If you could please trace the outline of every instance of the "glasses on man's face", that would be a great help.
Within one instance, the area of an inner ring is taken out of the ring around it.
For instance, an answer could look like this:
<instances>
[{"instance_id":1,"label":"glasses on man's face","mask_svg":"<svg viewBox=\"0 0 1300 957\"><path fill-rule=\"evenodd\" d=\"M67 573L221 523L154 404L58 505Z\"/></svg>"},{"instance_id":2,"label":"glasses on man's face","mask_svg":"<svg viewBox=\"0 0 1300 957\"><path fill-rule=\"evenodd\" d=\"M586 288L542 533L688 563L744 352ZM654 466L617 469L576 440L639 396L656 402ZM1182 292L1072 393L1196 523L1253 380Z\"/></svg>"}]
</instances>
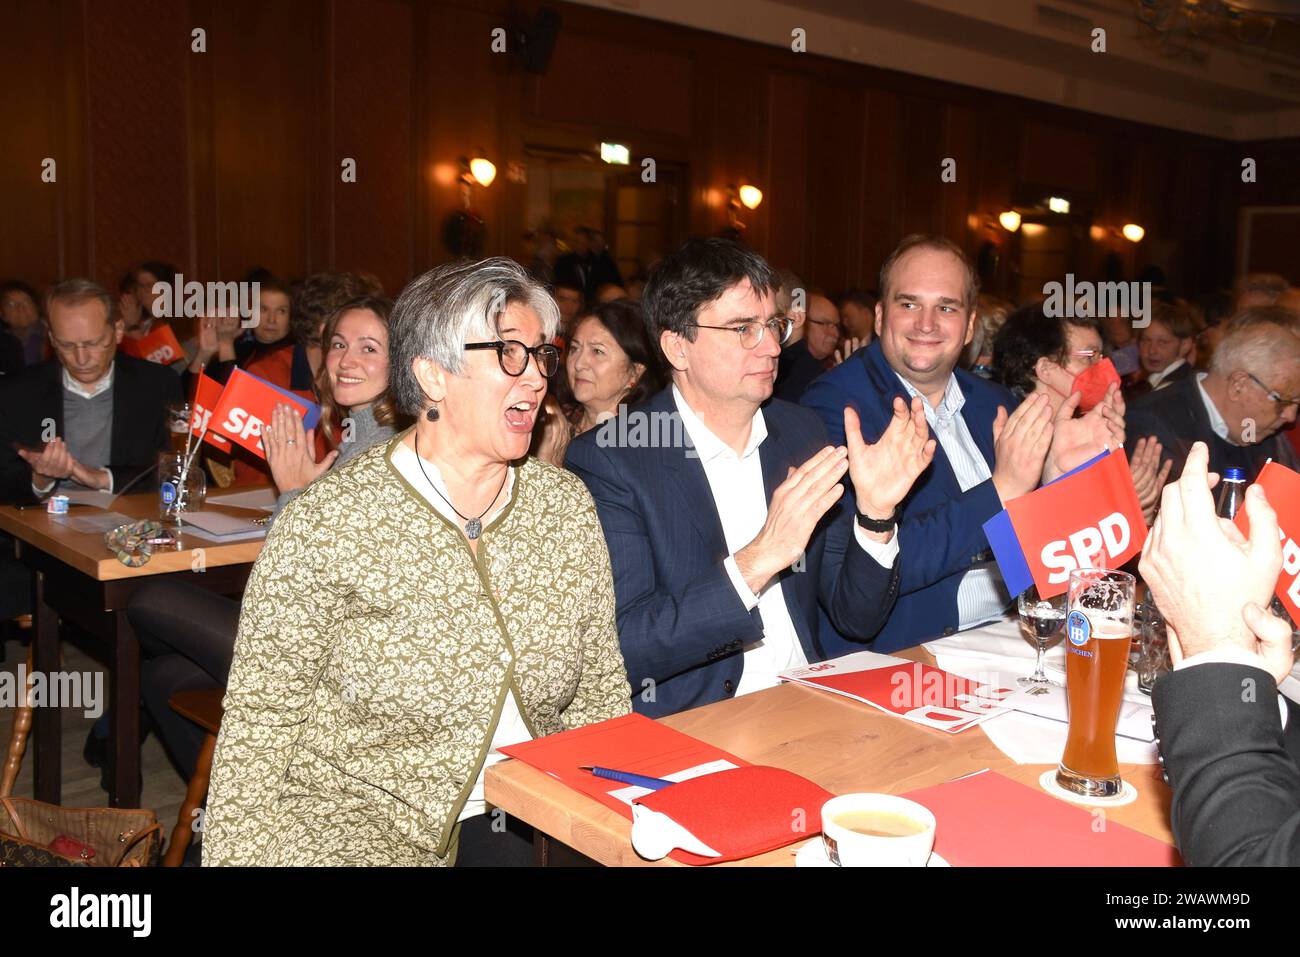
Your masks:
<instances>
[{"instance_id":1,"label":"glasses on man's face","mask_svg":"<svg viewBox=\"0 0 1300 957\"><path fill-rule=\"evenodd\" d=\"M1067 355L1071 358L1082 360L1087 365L1092 365L1099 361L1103 358L1103 351L1095 349L1070 350Z\"/></svg>"},{"instance_id":2,"label":"glasses on man's face","mask_svg":"<svg viewBox=\"0 0 1300 957\"><path fill-rule=\"evenodd\" d=\"M1300 399L1289 399L1268 386L1252 373L1247 372L1248 377L1267 393L1268 398L1277 405L1280 413L1285 414L1289 409L1294 410L1300 409Z\"/></svg>"},{"instance_id":3,"label":"glasses on man's face","mask_svg":"<svg viewBox=\"0 0 1300 957\"><path fill-rule=\"evenodd\" d=\"M51 336L50 341L54 349L59 353L65 355L73 355L80 351L84 351L92 354L101 353L116 347L113 327L111 325L98 340L88 342L70 343L64 343Z\"/></svg>"},{"instance_id":4,"label":"glasses on man's face","mask_svg":"<svg viewBox=\"0 0 1300 957\"><path fill-rule=\"evenodd\" d=\"M842 322L827 320L819 320L808 318L805 321L809 324L821 327L829 327L838 333L843 333L844 329Z\"/></svg>"},{"instance_id":5,"label":"glasses on man's face","mask_svg":"<svg viewBox=\"0 0 1300 957\"><path fill-rule=\"evenodd\" d=\"M731 331L737 334L743 348L749 350L757 348L766 332L770 332L778 344L784 344L789 338L793 329L793 320L787 317L775 317L764 322L750 320L731 325L722 326L694 323L688 324L698 328Z\"/></svg>"},{"instance_id":6,"label":"glasses on man's face","mask_svg":"<svg viewBox=\"0 0 1300 957\"><path fill-rule=\"evenodd\" d=\"M500 366L505 373L514 377L522 375L526 369L530 355L535 358L540 373L547 378L552 377L558 369L560 353L556 346L546 343L533 347L527 347L524 343L517 340L504 340L504 341L469 343L465 345L465 350L481 350L492 349L497 352Z\"/></svg>"}]
</instances>

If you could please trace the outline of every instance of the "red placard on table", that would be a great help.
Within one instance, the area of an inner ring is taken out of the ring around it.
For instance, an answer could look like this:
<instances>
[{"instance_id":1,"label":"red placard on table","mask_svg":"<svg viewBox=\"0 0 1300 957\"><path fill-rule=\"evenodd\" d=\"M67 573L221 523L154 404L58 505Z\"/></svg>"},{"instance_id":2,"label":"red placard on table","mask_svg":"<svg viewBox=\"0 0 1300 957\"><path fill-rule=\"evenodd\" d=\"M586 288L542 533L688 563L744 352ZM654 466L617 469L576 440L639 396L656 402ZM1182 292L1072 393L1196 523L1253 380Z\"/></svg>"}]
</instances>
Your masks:
<instances>
[{"instance_id":1,"label":"red placard on table","mask_svg":"<svg viewBox=\"0 0 1300 957\"><path fill-rule=\"evenodd\" d=\"M1264 465L1256 482L1265 492L1269 503L1277 513L1283 556L1283 564L1275 592L1291 616L1293 622L1300 623L1300 474L1274 461ZM1242 507L1234 520L1245 535L1249 536L1249 521L1246 510Z\"/></svg>"},{"instance_id":2,"label":"red placard on table","mask_svg":"<svg viewBox=\"0 0 1300 957\"><path fill-rule=\"evenodd\" d=\"M209 428L214 411L225 386L201 372L197 379L194 395L192 400L191 433L197 437L201 437L221 450L230 450L231 441Z\"/></svg>"},{"instance_id":3,"label":"red placard on table","mask_svg":"<svg viewBox=\"0 0 1300 957\"><path fill-rule=\"evenodd\" d=\"M119 345L119 350L130 356L165 365L186 358L186 354L170 325L164 323L153 328L144 336L138 339L124 337Z\"/></svg>"},{"instance_id":4,"label":"red placard on table","mask_svg":"<svg viewBox=\"0 0 1300 957\"><path fill-rule=\"evenodd\" d=\"M266 458L261 441L261 434L264 424L271 421L273 410L278 403L287 403L296 407L302 415L304 429L313 428L321 416L319 406L237 367L232 372L214 408L209 428L261 458Z\"/></svg>"}]
</instances>

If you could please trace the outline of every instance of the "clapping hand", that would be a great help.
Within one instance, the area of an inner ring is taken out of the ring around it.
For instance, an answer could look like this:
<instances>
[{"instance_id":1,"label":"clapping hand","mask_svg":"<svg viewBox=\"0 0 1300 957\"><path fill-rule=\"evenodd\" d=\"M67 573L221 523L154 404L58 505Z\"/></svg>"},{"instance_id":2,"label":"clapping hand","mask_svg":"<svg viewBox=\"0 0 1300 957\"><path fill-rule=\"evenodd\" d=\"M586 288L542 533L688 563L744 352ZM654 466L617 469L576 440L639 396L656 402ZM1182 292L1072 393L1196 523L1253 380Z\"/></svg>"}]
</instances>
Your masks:
<instances>
[{"instance_id":1,"label":"clapping hand","mask_svg":"<svg viewBox=\"0 0 1300 957\"><path fill-rule=\"evenodd\" d=\"M1211 489L1217 478L1208 474L1208 450L1204 443L1194 443L1179 480L1164 487L1160 513L1145 543L1139 569L1169 627L1169 642L1173 663L1208 650L1232 646L1262 656L1268 671L1280 682L1293 667L1290 628L1264 610L1272 597L1282 564L1277 517L1261 488L1255 484L1246 491L1245 506L1250 522L1250 536L1247 540L1233 522L1216 516Z\"/></svg>"},{"instance_id":2,"label":"clapping hand","mask_svg":"<svg viewBox=\"0 0 1300 957\"><path fill-rule=\"evenodd\" d=\"M901 397L895 396L893 404L893 416L879 440L869 445L862 436L860 418L853 408L845 407L844 422L848 453L849 473L854 488L858 511L873 519L884 520L890 517L911 488L918 476L931 464L936 448L936 440L931 438L921 397L912 397L910 409Z\"/></svg>"},{"instance_id":3,"label":"clapping hand","mask_svg":"<svg viewBox=\"0 0 1300 957\"><path fill-rule=\"evenodd\" d=\"M854 337L850 337L843 340L842 344L835 349L833 362L836 366L842 363L858 350L863 347L866 343L866 340Z\"/></svg>"},{"instance_id":4,"label":"clapping hand","mask_svg":"<svg viewBox=\"0 0 1300 957\"><path fill-rule=\"evenodd\" d=\"M315 429L303 429L301 414L288 403L277 403L272 416L272 422L263 428L262 442L274 483L282 493L304 488L330 468L339 455L337 450L329 451L319 463L313 460Z\"/></svg>"},{"instance_id":5,"label":"clapping hand","mask_svg":"<svg viewBox=\"0 0 1300 957\"><path fill-rule=\"evenodd\" d=\"M1030 395L1009 417L1004 407L999 406L993 426L995 453L995 464L992 481L1003 503L1034 490L1040 481L1045 461L1053 437L1053 424L1050 402L1045 394Z\"/></svg>"},{"instance_id":6,"label":"clapping hand","mask_svg":"<svg viewBox=\"0 0 1300 957\"><path fill-rule=\"evenodd\" d=\"M848 469L847 450L843 447L826 446L798 468L790 468L786 479L773 492L766 520L755 539L735 554L736 565L752 592L757 595L776 574L796 561L803 552L820 519L841 498L843 490L838 483Z\"/></svg>"},{"instance_id":7,"label":"clapping hand","mask_svg":"<svg viewBox=\"0 0 1300 957\"><path fill-rule=\"evenodd\" d=\"M133 332L139 327L143 320L144 311L142 305L133 293L127 292L120 294L118 300L119 314L127 332Z\"/></svg>"},{"instance_id":8,"label":"clapping hand","mask_svg":"<svg viewBox=\"0 0 1300 957\"><path fill-rule=\"evenodd\" d=\"M1134 454L1129 464L1131 474L1146 524L1150 527L1154 521L1161 492L1167 480L1173 464L1172 460L1167 460L1161 466L1162 445L1153 435L1138 440L1134 448Z\"/></svg>"},{"instance_id":9,"label":"clapping hand","mask_svg":"<svg viewBox=\"0 0 1300 957\"><path fill-rule=\"evenodd\" d=\"M1108 449L1122 448L1125 442L1124 401L1117 385L1112 383L1104 400L1084 415L1076 418L1074 414L1081 398L1080 392L1073 393L1059 408L1054 418L1052 442L1043 467L1042 482L1049 482L1074 469Z\"/></svg>"},{"instance_id":10,"label":"clapping hand","mask_svg":"<svg viewBox=\"0 0 1300 957\"><path fill-rule=\"evenodd\" d=\"M573 436L573 428L564 414L557 400L549 394L543 401L540 420L534 431L534 456L542 461L563 468L567 448Z\"/></svg>"}]
</instances>

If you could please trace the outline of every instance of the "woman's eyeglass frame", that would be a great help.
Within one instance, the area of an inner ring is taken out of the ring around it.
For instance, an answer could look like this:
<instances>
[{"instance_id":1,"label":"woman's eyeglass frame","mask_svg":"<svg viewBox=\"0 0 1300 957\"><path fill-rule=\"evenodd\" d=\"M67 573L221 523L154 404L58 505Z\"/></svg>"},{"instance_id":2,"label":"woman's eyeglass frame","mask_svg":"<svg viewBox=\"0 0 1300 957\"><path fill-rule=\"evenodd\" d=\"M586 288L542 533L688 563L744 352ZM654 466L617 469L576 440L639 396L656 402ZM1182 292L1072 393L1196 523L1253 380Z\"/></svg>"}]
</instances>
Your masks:
<instances>
[{"instance_id":1,"label":"woman's eyeglass frame","mask_svg":"<svg viewBox=\"0 0 1300 957\"><path fill-rule=\"evenodd\" d=\"M559 369L560 349L551 343L543 343L537 346L530 347L518 340L509 339L486 342L467 343L464 347L465 351L493 349L497 352L499 365L504 373L513 377L519 377L526 372L530 358L535 362L539 371L544 378L552 378ZM506 365L505 356L508 347L516 347L523 352L524 357L523 362L518 371L513 371Z\"/></svg>"}]
</instances>

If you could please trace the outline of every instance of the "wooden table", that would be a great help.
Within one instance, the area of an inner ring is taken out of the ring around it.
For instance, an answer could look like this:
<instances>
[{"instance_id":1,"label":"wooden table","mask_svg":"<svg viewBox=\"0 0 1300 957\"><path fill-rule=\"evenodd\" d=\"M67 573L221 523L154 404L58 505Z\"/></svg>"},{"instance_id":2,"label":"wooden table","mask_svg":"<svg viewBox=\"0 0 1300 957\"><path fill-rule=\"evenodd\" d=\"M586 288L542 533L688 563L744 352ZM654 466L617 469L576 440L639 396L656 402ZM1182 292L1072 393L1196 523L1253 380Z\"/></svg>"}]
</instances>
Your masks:
<instances>
[{"instance_id":1,"label":"wooden table","mask_svg":"<svg viewBox=\"0 0 1300 957\"><path fill-rule=\"evenodd\" d=\"M793 684L724 701L661 719L665 724L754 763L781 767L800 773L834 793L870 791L900 793L940 783L987 767L1034 788L1046 765L1016 765L995 746L980 727L956 735L917 725L842 697ZM485 774L485 799L556 840L607 866L679 865L669 859L650 863L637 856L630 843L631 822L603 805L518 760L506 760L490 767ZM1174 844L1169 822L1170 791L1159 778L1159 765L1121 765L1121 774L1138 788L1135 804L1106 810L1108 818L1169 844ZM791 866L803 842L735 863L734 866ZM933 665L934 658L917 647L899 655Z\"/></svg>"},{"instance_id":2,"label":"wooden table","mask_svg":"<svg viewBox=\"0 0 1300 957\"><path fill-rule=\"evenodd\" d=\"M18 540L18 556L33 570L33 670L51 675L59 669L58 625L61 618L75 623L108 646L111 734L115 770L110 785L110 803L120 807L137 807L140 799L139 699L139 648L125 611L131 595L142 584L161 575L183 580L222 594L241 594L251 566L262 548L262 539L221 545L183 533L179 550L156 551L147 563L135 569L124 565L105 547L102 534L77 532L55 521L43 510L0 506L0 529ZM61 796L61 725L58 707L34 708L34 791L36 799L59 804ZM119 496L108 509L135 518L158 518L158 498L156 492ZM205 507L247 517L261 517L262 512L213 504ZM89 506L69 510L69 517L102 516L106 511Z\"/></svg>"}]
</instances>

